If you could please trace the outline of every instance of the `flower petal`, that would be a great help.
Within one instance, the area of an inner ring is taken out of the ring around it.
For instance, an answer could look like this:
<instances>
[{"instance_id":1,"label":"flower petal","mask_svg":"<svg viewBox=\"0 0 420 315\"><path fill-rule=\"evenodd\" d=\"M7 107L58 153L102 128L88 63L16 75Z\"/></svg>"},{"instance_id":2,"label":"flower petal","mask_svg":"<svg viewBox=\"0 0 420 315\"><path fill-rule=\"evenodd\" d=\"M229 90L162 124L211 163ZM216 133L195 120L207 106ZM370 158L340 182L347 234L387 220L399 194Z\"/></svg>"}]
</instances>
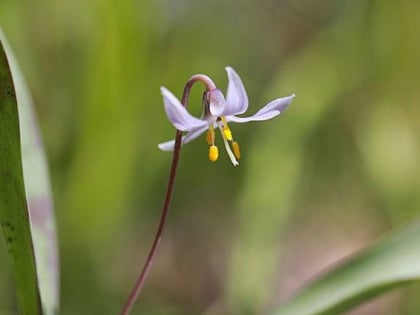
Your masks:
<instances>
[{"instance_id":1,"label":"flower petal","mask_svg":"<svg viewBox=\"0 0 420 315\"><path fill-rule=\"evenodd\" d=\"M220 116L225 113L224 112L226 107L226 102L222 92L219 89L215 89L208 92L209 94L209 106L210 114L213 116Z\"/></svg>"},{"instance_id":2,"label":"flower petal","mask_svg":"<svg viewBox=\"0 0 420 315\"><path fill-rule=\"evenodd\" d=\"M170 122L174 125L176 129L183 131L190 131L193 129L201 127L206 125L206 122L195 117L189 114L185 108L175 96L168 90L164 87L161 87L161 92L163 96L164 104L165 111Z\"/></svg>"},{"instance_id":3,"label":"flower petal","mask_svg":"<svg viewBox=\"0 0 420 315\"><path fill-rule=\"evenodd\" d=\"M285 110L286 110L289 105L295 97L295 93L287 97L276 99L272 101L262 108L255 114L249 117L242 117L230 116L226 117L227 120L232 122L243 123L251 121L260 121L267 120L273 118L277 116Z\"/></svg>"},{"instance_id":4,"label":"flower petal","mask_svg":"<svg viewBox=\"0 0 420 315\"><path fill-rule=\"evenodd\" d=\"M190 142L195 139L203 133L208 129L208 128L207 124L206 126L199 128L196 129L191 131L182 137L182 145ZM173 151L175 143L175 140L171 140L166 142L158 144L159 149L163 151Z\"/></svg>"},{"instance_id":5,"label":"flower petal","mask_svg":"<svg viewBox=\"0 0 420 315\"><path fill-rule=\"evenodd\" d=\"M225 115L235 115L244 113L248 107L248 99L247 94L241 79L237 73L230 67L225 67L228 77L228 85L226 97L226 107L223 113Z\"/></svg>"}]
</instances>

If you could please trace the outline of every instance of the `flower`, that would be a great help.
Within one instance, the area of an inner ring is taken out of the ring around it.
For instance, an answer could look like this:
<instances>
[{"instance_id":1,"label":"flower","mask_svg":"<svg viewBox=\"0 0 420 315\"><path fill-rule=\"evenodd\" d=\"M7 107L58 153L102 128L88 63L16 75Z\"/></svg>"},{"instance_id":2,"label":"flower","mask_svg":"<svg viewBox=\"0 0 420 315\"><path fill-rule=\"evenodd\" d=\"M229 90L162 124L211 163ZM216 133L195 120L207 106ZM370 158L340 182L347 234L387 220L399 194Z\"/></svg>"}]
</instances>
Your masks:
<instances>
[{"instance_id":1,"label":"flower","mask_svg":"<svg viewBox=\"0 0 420 315\"><path fill-rule=\"evenodd\" d=\"M226 67L228 78L228 85L226 99L221 91L217 89L208 90L204 93L203 98L204 111L200 119L191 115L175 96L168 90L164 87L161 87L161 92L163 96L165 110L168 118L175 128L186 133L182 138L182 145L190 142L198 137L202 134L207 131L207 140L209 147L209 159L214 162L218 159L219 154L217 146L215 144L215 129L219 129L221 133L225 148L233 165L237 166L241 155L238 143L234 141L232 133L228 123L244 123L252 121L261 121L270 119L276 117L287 108L295 96L293 93L289 96L273 100L263 107L253 115L248 117L239 117L235 115L243 114L248 108L248 99L246 91L238 74L230 67ZM176 140L171 140L157 145L162 151L172 151Z\"/></svg>"}]
</instances>

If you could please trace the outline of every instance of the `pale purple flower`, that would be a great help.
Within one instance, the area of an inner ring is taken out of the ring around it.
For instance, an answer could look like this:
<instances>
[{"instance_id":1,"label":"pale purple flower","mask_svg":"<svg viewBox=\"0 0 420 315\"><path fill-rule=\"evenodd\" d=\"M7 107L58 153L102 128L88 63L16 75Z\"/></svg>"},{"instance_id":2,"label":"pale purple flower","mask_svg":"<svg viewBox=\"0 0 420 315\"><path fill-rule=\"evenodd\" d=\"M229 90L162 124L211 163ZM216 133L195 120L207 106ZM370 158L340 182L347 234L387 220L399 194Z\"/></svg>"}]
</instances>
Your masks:
<instances>
[{"instance_id":1,"label":"pale purple flower","mask_svg":"<svg viewBox=\"0 0 420 315\"><path fill-rule=\"evenodd\" d=\"M204 109L202 117L200 119L193 116L185 109L177 98L168 90L164 87L160 87L163 97L165 110L168 118L175 128L186 133L182 138L182 145L190 142L202 134L207 131L207 141L210 146L209 153L209 159L213 161L217 160L218 156L218 150L215 144L215 136L214 129L219 128L223 139L226 150L234 166L239 165L238 160L240 156L239 146L237 142L233 140L232 133L228 125L229 122L240 123L268 120L277 116L287 108L295 96L293 93L289 96L273 100L263 107L253 115L248 117L240 117L236 116L244 113L248 108L248 99L246 91L238 74L230 67L226 67L228 78L228 86L226 95L226 99L220 90L216 89L205 92L203 96ZM176 140L171 140L157 145L162 151L172 151Z\"/></svg>"}]
</instances>

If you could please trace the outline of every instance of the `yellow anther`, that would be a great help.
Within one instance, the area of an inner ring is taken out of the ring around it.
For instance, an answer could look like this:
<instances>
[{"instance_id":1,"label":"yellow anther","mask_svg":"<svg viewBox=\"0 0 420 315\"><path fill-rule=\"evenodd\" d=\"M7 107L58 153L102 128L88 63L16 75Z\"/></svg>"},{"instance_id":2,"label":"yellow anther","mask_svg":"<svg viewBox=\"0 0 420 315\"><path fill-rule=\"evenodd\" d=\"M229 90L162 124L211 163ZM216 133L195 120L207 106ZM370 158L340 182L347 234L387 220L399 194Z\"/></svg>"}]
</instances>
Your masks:
<instances>
[{"instance_id":1,"label":"yellow anther","mask_svg":"<svg viewBox=\"0 0 420 315\"><path fill-rule=\"evenodd\" d=\"M218 159L219 155L219 152L217 146L213 145L212 144L209 148L209 160L213 162L214 162Z\"/></svg>"},{"instance_id":2,"label":"yellow anther","mask_svg":"<svg viewBox=\"0 0 420 315\"><path fill-rule=\"evenodd\" d=\"M239 144L235 141L231 143L232 147L235 157L239 160L241 156Z\"/></svg>"},{"instance_id":3,"label":"yellow anther","mask_svg":"<svg viewBox=\"0 0 420 315\"><path fill-rule=\"evenodd\" d=\"M232 133L227 123L226 117L222 116L221 119L222 124L221 124L223 132L224 137L229 141L232 141L233 139Z\"/></svg>"},{"instance_id":4,"label":"yellow anther","mask_svg":"<svg viewBox=\"0 0 420 315\"><path fill-rule=\"evenodd\" d=\"M230 129L226 124L223 128L223 132L224 136L227 140L231 141L233 140L232 133Z\"/></svg>"},{"instance_id":5,"label":"yellow anther","mask_svg":"<svg viewBox=\"0 0 420 315\"><path fill-rule=\"evenodd\" d=\"M206 139L208 144L210 145L214 145L215 135L215 133L213 129L213 126L210 126L208 131L207 132Z\"/></svg>"}]
</instances>

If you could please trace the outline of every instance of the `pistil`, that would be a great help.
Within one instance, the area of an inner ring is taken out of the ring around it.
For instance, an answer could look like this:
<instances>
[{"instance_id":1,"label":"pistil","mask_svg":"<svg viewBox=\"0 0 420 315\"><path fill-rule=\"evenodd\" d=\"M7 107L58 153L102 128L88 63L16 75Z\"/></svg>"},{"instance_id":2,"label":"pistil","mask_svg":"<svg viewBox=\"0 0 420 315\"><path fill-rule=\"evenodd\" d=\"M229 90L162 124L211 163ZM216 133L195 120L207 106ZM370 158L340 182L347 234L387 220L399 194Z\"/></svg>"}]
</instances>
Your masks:
<instances>
[{"instance_id":1,"label":"pistil","mask_svg":"<svg viewBox=\"0 0 420 315\"><path fill-rule=\"evenodd\" d=\"M232 163L235 166L239 165L237 159L239 159L240 155L239 146L236 141L233 141L233 136L231 131L224 116L223 116L219 118L218 117L217 122L218 126L221 132L224 143L225 148ZM234 152L232 152L232 150L229 144L230 141Z\"/></svg>"}]
</instances>

